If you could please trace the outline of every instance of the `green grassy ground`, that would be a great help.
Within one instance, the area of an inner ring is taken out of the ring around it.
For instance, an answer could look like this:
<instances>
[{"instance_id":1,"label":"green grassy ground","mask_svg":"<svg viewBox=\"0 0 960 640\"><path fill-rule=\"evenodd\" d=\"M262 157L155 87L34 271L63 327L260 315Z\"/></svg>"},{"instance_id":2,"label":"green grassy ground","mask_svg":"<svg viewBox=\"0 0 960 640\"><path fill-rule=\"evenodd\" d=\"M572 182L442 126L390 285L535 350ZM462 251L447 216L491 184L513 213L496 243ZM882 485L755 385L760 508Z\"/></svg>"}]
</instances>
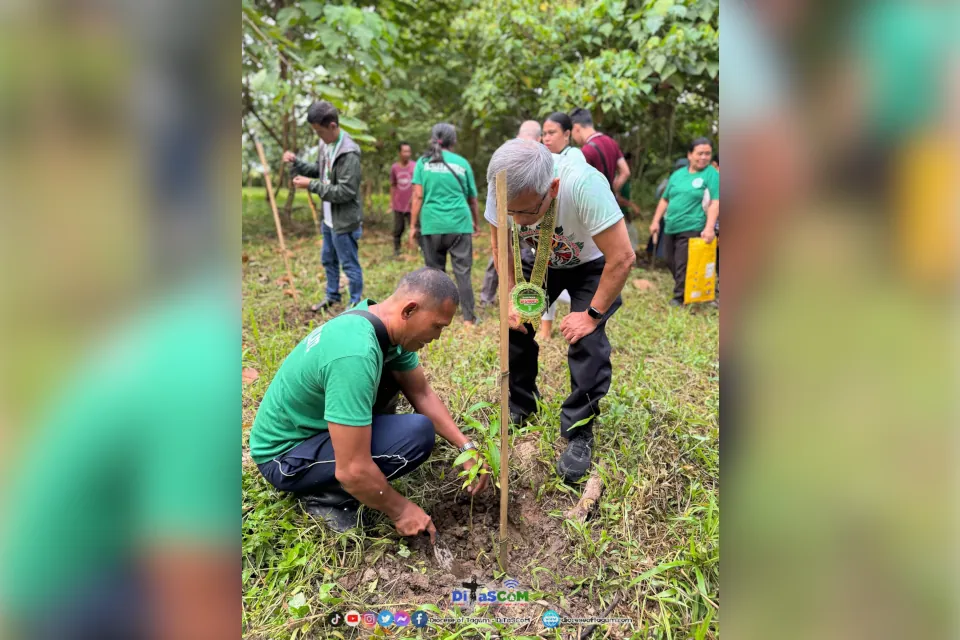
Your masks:
<instances>
[{"instance_id":1,"label":"green grassy ground","mask_svg":"<svg viewBox=\"0 0 960 640\"><path fill-rule=\"evenodd\" d=\"M454 575L443 575L422 543L399 537L387 521L370 531L335 536L300 511L293 500L276 492L260 476L247 452L247 436L259 402L286 354L322 319L305 310L322 296L324 281L317 238L305 199L298 198L292 226L285 231L300 300L298 305L287 293L272 217L261 190L249 189L243 198L243 366L258 370L259 379L243 386L243 624L246 638L346 638L372 635L371 630L326 627L325 618L330 611L429 610L432 625L426 630L393 628L394 634L421 638L571 638L583 628L568 624L549 631L539 622L544 610L553 609L568 617L600 616L616 601L608 616L631 618L632 625L600 626L593 638L715 638L719 636L718 310L708 307L690 312L667 307L670 278L666 271L634 270L624 292L624 304L608 325L615 376L603 409L594 461L605 488L594 516L583 525L564 519L564 511L577 501L578 493L559 482L551 468L558 452L558 409L569 389L563 339L541 340L540 388L545 402L539 418L513 436L518 449L511 464L511 503L517 510L509 574L531 592L531 602L494 615L533 618L532 624L457 623L461 614L489 618L494 611L463 612L450 605L450 585L458 586ZM493 310L483 310L479 327L470 332L458 321L420 354L429 378L465 432L485 444L497 426L497 318ZM438 442L433 459L395 486L445 525L459 561L494 585L505 576L495 567L496 491L474 504L457 499L453 449ZM380 300L389 294L402 274L422 264L413 254L394 262L386 220L366 224L360 250L367 296ZM478 294L489 246L485 237L475 243L474 285ZM657 289L643 292L632 281L643 278Z\"/></svg>"}]
</instances>

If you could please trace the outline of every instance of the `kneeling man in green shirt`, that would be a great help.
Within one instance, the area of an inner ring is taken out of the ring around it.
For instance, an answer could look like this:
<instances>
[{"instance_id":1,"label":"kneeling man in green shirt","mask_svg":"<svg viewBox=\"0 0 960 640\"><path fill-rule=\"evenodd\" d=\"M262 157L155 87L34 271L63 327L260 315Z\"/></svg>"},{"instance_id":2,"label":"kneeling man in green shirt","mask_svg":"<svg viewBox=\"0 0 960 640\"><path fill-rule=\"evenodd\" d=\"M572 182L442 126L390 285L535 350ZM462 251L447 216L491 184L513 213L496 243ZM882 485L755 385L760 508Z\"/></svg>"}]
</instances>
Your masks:
<instances>
[{"instance_id":1,"label":"kneeling man in green shirt","mask_svg":"<svg viewBox=\"0 0 960 640\"><path fill-rule=\"evenodd\" d=\"M339 533L358 525L359 503L387 514L401 535L412 536L427 532L435 542L436 529L425 511L393 489L389 482L414 470L430 457L437 433L462 452L475 446L459 429L441 400L428 384L416 352L440 336L442 330L450 324L459 303L458 288L444 272L426 267L403 276L395 292L380 304L366 300L308 334L286 358L270 384L261 403L250 434L250 452L263 476L277 489L297 494L308 513L320 518ZM401 391L417 413L396 415L396 406ZM484 489L489 481L483 472L469 489L472 495ZM469 459L463 466L468 469L475 463Z\"/></svg>"}]
</instances>

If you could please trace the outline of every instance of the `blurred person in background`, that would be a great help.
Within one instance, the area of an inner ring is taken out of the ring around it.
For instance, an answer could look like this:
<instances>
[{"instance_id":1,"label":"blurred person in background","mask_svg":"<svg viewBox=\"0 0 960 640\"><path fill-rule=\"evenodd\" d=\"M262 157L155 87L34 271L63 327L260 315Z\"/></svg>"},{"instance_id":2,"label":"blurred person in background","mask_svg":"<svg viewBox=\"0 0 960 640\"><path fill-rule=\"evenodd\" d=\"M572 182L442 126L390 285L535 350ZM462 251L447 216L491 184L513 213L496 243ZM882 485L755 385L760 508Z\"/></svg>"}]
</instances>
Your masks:
<instances>
[{"instance_id":1,"label":"blurred person in background","mask_svg":"<svg viewBox=\"0 0 960 640\"><path fill-rule=\"evenodd\" d=\"M715 227L719 214L719 199L720 195L719 174L710 164L712 152L712 142L706 138L698 138L690 143L688 154L689 167L676 170L669 178L667 187L662 195L650 227L650 234L655 237L660 234L661 220L665 219L664 232L662 236L666 258L671 268L675 281L673 296L670 302L670 306L683 306L689 239L699 237L709 243L715 239Z\"/></svg>"},{"instance_id":2,"label":"blurred person in background","mask_svg":"<svg viewBox=\"0 0 960 640\"><path fill-rule=\"evenodd\" d=\"M568 158L576 158L586 162L583 152L571 144L573 124L569 116L562 112L554 112L544 121L542 141L549 148L552 153Z\"/></svg>"},{"instance_id":3,"label":"blurred person in background","mask_svg":"<svg viewBox=\"0 0 960 640\"><path fill-rule=\"evenodd\" d=\"M603 174L607 179L612 191L615 195L619 194L630 175L630 169L617 142L607 135L596 131L590 112L583 108L576 108L570 114L572 125L572 137L579 146L587 162Z\"/></svg>"},{"instance_id":4,"label":"blurred person in background","mask_svg":"<svg viewBox=\"0 0 960 640\"><path fill-rule=\"evenodd\" d=\"M439 123L433 127L428 151L416 164L413 180L413 192L409 240L411 247L416 247L416 229L420 230L420 243L426 265L445 271L448 254L460 294L460 301L465 325L472 328L476 321L471 275L473 260L472 241L473 235L479 233L477 191L473 171L467 160L451 151L457 140L455 127L447 123Z\"/></svg>"},{"instance_id":5,"label":"blurred person in background","mask_svg":"<svg viewBox=\"0 0 960 640\"><path fill-rule=\"evenodd\" d=\"M527 120L522 123L517 134L517 138L533 140L537 142L541 142L542 134L541 128L539 122L532 120Z\"/></svg>"},{"instance_id":6,"label":"blurred person in background","mask_svg":"<svg viewBox=\"0 0 960 640\"><path fill-rule=\"evenodd\" d=\"M571 145L573 123L568 115L562 112L553 112L543 123L543 142L551 152L562 157L567 161L581 161L586 162L584 155L577 147ZM544 337L551 339L553 334L553 326L556 316L558 303L563 303L567 305L571 302L569 292L564 290L542 316L541 327Z\"/></svg>"},{"instance_id":7,"label":"blurred person in background","mask_svg":"<svg viewBox=\"0 0 960 640\"><path fill-rule=\"evenodd\" d=\"M398 144L399 161L393 164L390 171L390 191L391 205L394 215L393 239L394 243L394 257L399 257L402 243L403 233L410 220L410 211L412 195L412 182L414 166L411 162L412 152L410 144L404 141Z\"/></svg>"},{"instance_id":8,"label":"blurred person in background","mask_svg":"<svg viewBox=\"0 0 960 640\"><path fill-rule=\"evenodd\" d=\"M628 178L624 183L620 192L615 194L623 212L629 236L635 251L638 255L639 241L639 237L635 222L640 217L640 208L631 199L631 183ZM624 155L624 160L629 167L632 160L632 153L629 152Z\"/></svg>"},{"instance_id":9,"label":"blurred person in background","mask_svg":"<svg viewBox=\"0 0 960 640\"><path fill-rule=\"evenodd\" d=\"M284 151L283 160L293 165L293 186L309 190L323 200L323 237L322 260L326 274L326 295L324 300L311 306L311 311L320 312L340 303L340 267L349 280L350 307L360 302L363 288L363 276L358 255L358 243L362 233L362 198L360 192L361 173L360 148L348 134L339 127L339 111L328 101L316 101L308 109L307 120L321 140L317 164L300 161L291 151Z\"/></svg>"},{"instance_id":10,"label":"blurred person in background","mask_svg":"<svg viewBox=\"0 0 960 640\"><path fill-rule=\"evenodd\" d=\"M497 294L499 279L495 263L497 255L491 255L485 271L481 292L481 306L497 306ZM529 120L523 122L516 137L520 139L530 140L536 142L541 142L541 129L539 123L535 121ZM495 201L495 185L489 183L488 187L487 202ZM532 260L533 251L526 248L521 251L522 260L527 261Z\"/></svg>"},{"instance_id":11,"label":"blurred person in background","mask_svg":"<svg viewBox=\"0 0 960 640\"><path fill-rule=\"evenodd\" d=\"M689 160L685 157L679 159L674 163L674 167L670 173L659 183L655 191L655 201L659 202L669 183L670 176L678 170L689 166ZM651 264L654 264L655 259L665 259L664 252L664 244L658 241L655 245L655 240L659 240L659 237L655 237L651 232L646 249L646 253L651 256ZM656 255L653 254L656 249Z\"/></svg>"},{"instance_id":12,"label":"blurred person in background","mask_svg":"<svg viewBox=\"0 0 960 640\"><path fill-rule=\"evenodd\" d=\"M4 92L9 132L0 152L57 173L58 189L44 188L45 178L15 160L4 173L24 193L30 220L16 215L6 236L18 238L2 254L20 263L19 246L30 249L35 267L16 274L16 287L4 288L4 368L16 373L4 393L2 512L0 527L0 637L30 640L217 640L237 637L242 619L238 569L240 510L238 451L237 348L241 344L238 282L234 274L237 256L239 193L228 174L237 152L235 129L221 116L235 101L235 63L220 54L235 43L216 6L173 2L126 6L115 12L105 3L76 3L55 8L31 4L26 25L3 23L17 34L3 40L12 55L25 44L22 70L32 81ZM16 191L3 198L10 212L21 210ZM48 52L41 61L28 54L38 46ZM17 20L16 5L5 17Z\"/></svg>"}]
</instances>

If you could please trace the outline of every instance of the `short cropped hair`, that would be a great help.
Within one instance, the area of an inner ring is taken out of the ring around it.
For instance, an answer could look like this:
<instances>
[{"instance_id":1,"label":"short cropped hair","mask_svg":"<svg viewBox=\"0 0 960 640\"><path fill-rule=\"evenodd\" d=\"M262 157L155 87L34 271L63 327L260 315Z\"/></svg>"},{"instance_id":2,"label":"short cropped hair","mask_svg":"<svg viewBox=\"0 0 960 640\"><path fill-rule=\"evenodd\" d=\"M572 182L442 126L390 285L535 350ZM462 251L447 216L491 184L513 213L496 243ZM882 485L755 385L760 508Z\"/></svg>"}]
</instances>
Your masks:
<instances>
[{"instance_id":1,"label":"short cropped hair","mask_svg":"<svg viewBox=\"0 0 960 640\"><path fill-rule=\"evenodd\" d=\"M457 307L460 303L459 292L453 280L443 271L430 267L422 267L403 276L398 284L397 291L425 294L433 302L438 305L442 304L447 300L452 300Z\"/></svg>"},{"instance_id":2,"label":"short cropped hair","mask_svg":"<svg viewBox=\"0 0 960 640\"><path fill-rule=\"evenodd\" d=\"M573 124L579 124L588 127L593 126L593 122L591 114L587 109L581 107L579 108L575 108L570 114L570 118Z\"/></svg>"},{"instance_id":3,"label":"short cropped hair","mask_svg":"<svg viewBox=\"0 0 960 640\"><path fill-rule=\"evenodd\" d=\"M339 117L338 110L329 101L316 101L309 107L307 115L307 120L309 124L316 124L322 126L328 126L332 123L339 123Z\"/></svg>"}]
</instances>

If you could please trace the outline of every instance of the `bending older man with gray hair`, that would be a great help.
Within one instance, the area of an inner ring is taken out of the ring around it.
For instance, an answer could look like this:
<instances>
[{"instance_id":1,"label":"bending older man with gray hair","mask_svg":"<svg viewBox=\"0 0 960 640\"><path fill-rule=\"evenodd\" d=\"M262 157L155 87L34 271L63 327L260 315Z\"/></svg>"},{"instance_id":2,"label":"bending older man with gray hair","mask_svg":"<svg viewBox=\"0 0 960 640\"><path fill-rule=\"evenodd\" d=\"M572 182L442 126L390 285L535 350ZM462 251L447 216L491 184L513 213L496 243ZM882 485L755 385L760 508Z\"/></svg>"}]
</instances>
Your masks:
<instances>
[{"instance_id":1,"label":"bending older man with gray hair","mask_svg":"<svg viewBox=\"0 0 960 640\"><path fill-rule=\"evenodd\" d=\"M499 281L495 263L496 259L495 251L489 259L485 272L481 290L481 306L496 305L496 297ZM527 120L522 123L518 131L517 138L537 142L541 142L542 133L540 125L537 121ZM489 187L487 199L488 205L495 200L492 183ZM527 250L522 257L526 260L532 260L531 251Z\"/></svg>"},{"instance_id":2,"label":"bending older man with gray hair","mask_svg":"<svg viewBox=\"0 0 960 640\"><path fill-rule=\"evenodd\" d=\"M585 162L565 162L542 144L516 139L503 144L494 154L487 169L487 182L494 183L497 172L507 170L507 204L513 233L519 233L520 244L537 248L541 223L551 207L556 206L551 246L541 249L550 253L544 288L549 306L565 288L571 296L571 313L560 323L560 331L569 344L568 361L572 391L563 403L561 413L561 436L569 441L557 464L557 471L567 482L579 481L589 470L592 457L595 418L599 415L599 403L609 390L612 376L611 349L605 330L607 321L622 304L620 294L635 258L621 211L604 175ZM539 348L532 323L522 323L519 312L510 304L510 407L512 424L522 424L536 411L539 394L536 384ZM485 217L492 226L493 251L497 256L497 202L487 202ZM511 245L505 273L499 274L512 290L516 283ZM524 264L523 277L529 281L533 265Z\"/></svg>"}]
</instances>

